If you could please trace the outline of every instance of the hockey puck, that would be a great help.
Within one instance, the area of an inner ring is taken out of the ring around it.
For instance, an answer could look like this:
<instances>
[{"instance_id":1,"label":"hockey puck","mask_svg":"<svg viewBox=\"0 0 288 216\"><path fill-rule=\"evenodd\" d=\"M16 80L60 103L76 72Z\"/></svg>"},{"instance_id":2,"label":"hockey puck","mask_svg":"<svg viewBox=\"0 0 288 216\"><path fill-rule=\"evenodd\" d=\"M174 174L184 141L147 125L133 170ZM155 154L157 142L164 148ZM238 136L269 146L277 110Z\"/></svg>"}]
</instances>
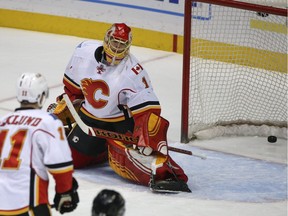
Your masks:
<instances>
[{"instance_id":1,"label":"hockey puck","mask_svg":"<svg viewBox=\"0 0 288 216\"><path fill-rule=\"evenodd\" d=\"M275 136L268 136L268 139L267 139L269 143L275 143L277 141L277 137Z\"/></svg>"}]
</instances>

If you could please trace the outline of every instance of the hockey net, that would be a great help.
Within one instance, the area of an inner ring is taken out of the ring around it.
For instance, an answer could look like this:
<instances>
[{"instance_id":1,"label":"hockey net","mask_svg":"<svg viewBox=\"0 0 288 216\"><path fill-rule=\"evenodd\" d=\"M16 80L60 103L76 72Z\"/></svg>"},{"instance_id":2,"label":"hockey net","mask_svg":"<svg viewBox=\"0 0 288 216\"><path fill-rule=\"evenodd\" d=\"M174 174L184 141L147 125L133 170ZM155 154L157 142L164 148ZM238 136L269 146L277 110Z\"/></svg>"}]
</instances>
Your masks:
<instances>
[{"instance_id":1,"label":"hockey net","mask_svg":"<svg viewBox=\"0 0 288 216\"><path fill-rule=\"evenodd\" d=\"M185 3L183 57L183 70L181 136L181 142L186 143L193 138L206 139L218 136L236 135L247 136L267 136L272 135L287 139L287 5L286 1L275 4L273 0L267 1L259 1L261 5L254 1L244 2L228 0L200 0L196 2L188 0Z\"/></svg>"}]
</instances>

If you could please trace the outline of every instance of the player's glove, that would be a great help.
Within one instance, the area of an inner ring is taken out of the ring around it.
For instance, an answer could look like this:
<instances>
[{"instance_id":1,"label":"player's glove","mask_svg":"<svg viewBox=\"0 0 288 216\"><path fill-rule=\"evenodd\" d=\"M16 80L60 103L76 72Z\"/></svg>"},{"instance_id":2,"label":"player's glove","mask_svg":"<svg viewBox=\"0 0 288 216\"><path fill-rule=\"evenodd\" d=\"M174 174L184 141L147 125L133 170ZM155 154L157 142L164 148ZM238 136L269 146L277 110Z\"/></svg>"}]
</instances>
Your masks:
<instances>
[{"instance_id":1,"label":"player's glove","mask_svg":"<svg viewBox=\"0 0 288 216\"><path fill-rule=\"evenodd\" d=\"M47 111L47 112L52 113L58 117L63 123L63 125L68 125L70 122L70 124L74 122L74 119L71 114L69 110L63 97L59 98L58 96L57 101L57 103L53 103L48 106Z\"/></svg>"},{"instance_id":2,"label":"player's glove","mask_svg":"<svg viewBox=\"0 0 288 216\"><path fill-rule=\"evenodd\" d=\"M75 178L73 178L72 188L70 191L63 193L56 193L54 200L55 209L61 213L62 214L64 213L74 211L72 210L76 209L77 205L79 202L79 198L77 190L78 188L78 184Z\"/></svg>"},{"instance_id":3,"label":"player's glove","mask_svg":"<svg viewBox=\"0 0 288 216\"><path fill-rule=\"evenodd\" d=\"M75 122L75 121L67 106L65 101L63 97L63 95L61 95L57 97L56 102L58 103L53 103L48 106L47 111L47 112L52 113L58 117L62 122L64 126L67 125L69 126L70 125ZM81 99L77 99L73 101L73 104L76 110L78 111L81 105L82 101Z\"/></svg>"}]
</instances>

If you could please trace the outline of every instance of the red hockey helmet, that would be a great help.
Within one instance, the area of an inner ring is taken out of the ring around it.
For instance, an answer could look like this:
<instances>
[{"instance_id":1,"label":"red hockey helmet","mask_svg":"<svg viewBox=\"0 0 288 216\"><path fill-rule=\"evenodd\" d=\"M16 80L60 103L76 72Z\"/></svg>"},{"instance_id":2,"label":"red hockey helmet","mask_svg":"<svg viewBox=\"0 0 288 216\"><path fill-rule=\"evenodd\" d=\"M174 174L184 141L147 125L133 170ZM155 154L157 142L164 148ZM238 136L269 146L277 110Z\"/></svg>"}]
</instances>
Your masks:
<instances>
[{"instance_id":1,"label":"red hockey helmet","mask_svg":"<svg viewBox=\"0 0 288 216\"><path fill-rule=\"evenodd\" d=\"M115 23L106 32L103 45L105 54L106 54L106 58L107 62L111 65L116 65L120 63L122 59L124 59L127 55L129 53L129 49L131 45L132 39L132 35L131 28L129 27L124 23Z\"/></svg>"}]
</instances>

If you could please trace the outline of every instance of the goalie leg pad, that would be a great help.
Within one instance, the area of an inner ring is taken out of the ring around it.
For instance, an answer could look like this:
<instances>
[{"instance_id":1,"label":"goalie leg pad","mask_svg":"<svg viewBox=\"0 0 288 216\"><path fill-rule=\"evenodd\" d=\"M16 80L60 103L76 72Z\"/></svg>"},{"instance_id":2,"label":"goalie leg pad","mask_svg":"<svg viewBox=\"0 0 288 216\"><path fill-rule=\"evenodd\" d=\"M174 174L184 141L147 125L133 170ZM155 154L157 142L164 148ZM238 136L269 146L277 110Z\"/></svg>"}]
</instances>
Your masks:
<instances>
[{"instance_id":1,"label":"goalie leg pad","mask_svg":"<svg viewBox=\"0 0 288 216\"><path fill-rule=\"evenodd\" d=\"M109 164L112 169L120 176L131 181L144 185L148 186L149 181L151 173L150 164L152 160L148 156L147 159L142 158L146 156L139 154L135 149L126 148L121 142L113 140L108 140L108 154Z\"/></svg>"},{"instance_id":2,"label":"goalie leg pad","mask_svg":"<svg viewBox=\"0 0 288 216\"><path fill-rule=\"evenodd\" d=\"M150 186L150 190L154 192L169 193L187 192L191 192L187 184L188 178L185 174L183 170L169 157L166 157L166 159L164 163L163 161L163 157L159 162L159 157L152 165L152 173L149 185Z\"/></svg>"},{"instance_id":3,"label":"goalie leg pad","mask_svg":"<svg viewBox=\"0 0 288 216\"><path fill-rule=\"evenodd\" d=\"M169 156L166 157L164 162L163 159L164 159L162 155L162 162L161 160L159 164L159 155L158 158L152 165L152 173L153 173L155 177L155 181L157 181L165 179L171 179L180 180L184 182L188 182L188 178L183 169Z\"/></svg>"},{"instance_id":4,"label":"goalie leg pad","mask_svg":"<svg viewBox=\"0 0 288 216\"><path fill-rule=\"evenodd\" d=\"M152 174L155 178L156 181L170 179L175 179L187 182L188 179L184 172L182 168L171 159L170 156L165 156L161 154L154 154L147 156L140 154L135 150L131 148L127 148L124 144L118 141L108 140L109 162L110 167L119 175L124 178L143 185L149 186Z\"/></svg>"}]
</instances>

